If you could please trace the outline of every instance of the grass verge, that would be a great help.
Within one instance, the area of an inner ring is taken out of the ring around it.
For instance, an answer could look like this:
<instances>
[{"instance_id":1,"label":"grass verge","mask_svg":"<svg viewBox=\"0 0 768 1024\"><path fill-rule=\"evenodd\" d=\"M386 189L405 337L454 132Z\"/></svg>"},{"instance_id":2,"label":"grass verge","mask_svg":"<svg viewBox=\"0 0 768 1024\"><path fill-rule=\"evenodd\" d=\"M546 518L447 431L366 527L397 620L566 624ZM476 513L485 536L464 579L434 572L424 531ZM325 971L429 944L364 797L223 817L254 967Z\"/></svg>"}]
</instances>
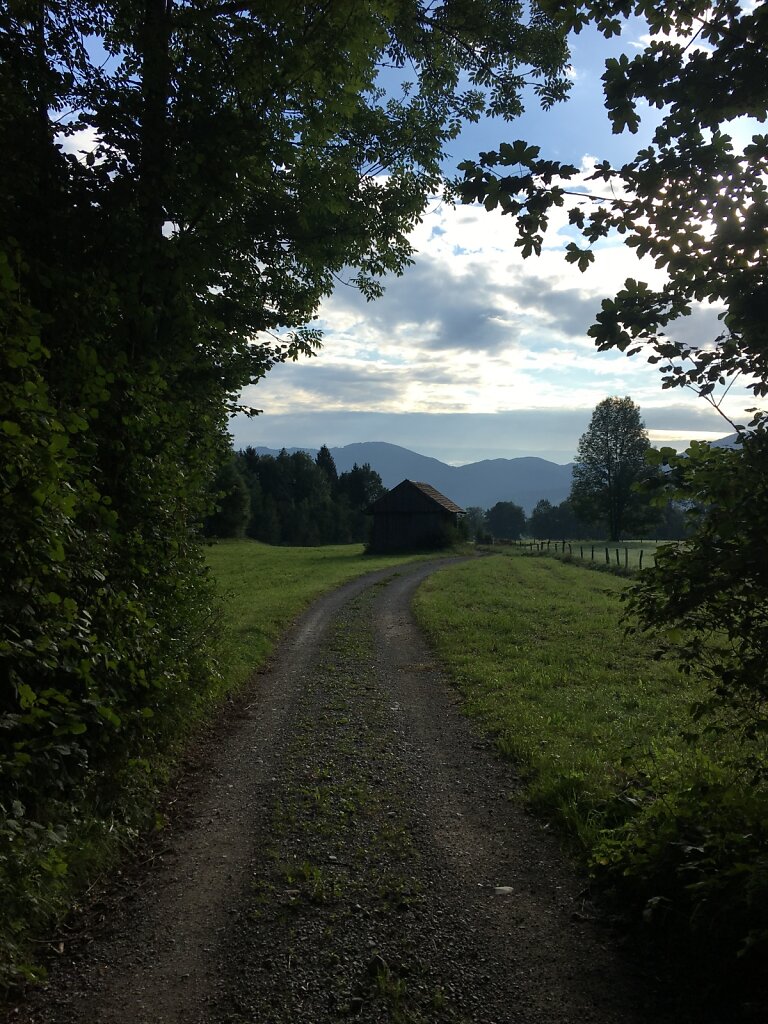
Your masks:
<instances>
[{"instance_id":1,"label":"grass verge","mask_svg":"<svg viewBox=\"0 0 768 1024\"><path fill-rule=\"evenodd\" d=\"M592 568L633 575L641 569L654 566L656 553L659 547L678 543L674 541L637 540L610 541L589 539L584 540L522 540L513 543L516 549L533 553L545 554L580 562Z\"/></svg>"},{"instance_id":2,"label":"grass verge","mask_svg":"<svg viewBox=\"0 0 768 1024\"><path fill-rule=\"evenodd\" d=\"M670 665L654 660L650 647L636 638L625 638L620 622L620 595L627 583L613 575L591 573L556 559L512 555L495 557L456 566L425 581L415 599L416 614L465 693L468 710L495 736L499 749L519 764L525 777L527 797L532 804L559 819L582 849L591 849L601 822L597 813L630 778L627 755L641 755L683 722L697 684L680 678Z\"/></svg>"},{"instance_id":3,"label":"grass verge","mask_svg":"<svg viewBox=\"0 0 768 1024\"><path fill-rule=\"evenodd\" d=\"M713 730L691 720L690 705L702 695L702 683L657 659L643 636L624 636L620 597L628 582L607 573L589 572L578 564L508 549L501 555L455 566L427 579L416 596L414 612L466 698L466 708L521 770L525 797L536 811L558 824L571 846L599 882L671 949L684 939L692 955L731 980L755 976L768 944L768 792L755 779L755 758L765 757L764 739L746 751L726 729Z\"/></svg>"}]
</instances>

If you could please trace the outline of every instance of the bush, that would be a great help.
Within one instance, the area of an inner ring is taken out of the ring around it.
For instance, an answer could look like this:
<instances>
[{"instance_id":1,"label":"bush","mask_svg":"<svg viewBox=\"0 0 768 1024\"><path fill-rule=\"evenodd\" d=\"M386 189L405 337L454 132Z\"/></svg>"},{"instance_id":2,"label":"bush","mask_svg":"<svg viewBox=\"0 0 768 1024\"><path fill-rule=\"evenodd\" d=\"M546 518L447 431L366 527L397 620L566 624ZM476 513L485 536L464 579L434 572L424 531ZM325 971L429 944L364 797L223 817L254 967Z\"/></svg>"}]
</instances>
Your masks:
<instances>
[{"instance_id":1,"label":"bush","mask_svg":"<svg viewBox=\"0 0 768 1024\"><path fill-rule=\"evenodd\" d=\"M762 964L768 936L768 789L763 785L751 785L742 768L730 758L718 761L701 752L685 757L671 751L658 753L645 771L622 794L614 812L622 822L601 832L590 859L594 872L620 896L623 903L641 910L645 921L658 936L665 934L671 943L684 939L696 956L733 970L739 958L744 966ZM759 960L752 955L761 949Z\"/></svg>"},{"instance_id":2,"label":"bush","mask_svg":"<svg viewBox=\"0 0 768 1024\"><path fill-rule=\"evenodd\" d=\"M67 353L70 371L82 384L68 397L54 391L56 357L41 341L42 318L26 301L15 271L21 266L0 250L0 474L4 542L0 549L0 858L0 988L34 972L27 946L29 936L62 913L100 854L98 850L115 820L126 820L124 835L142 823L154 777L136 765L155 763L173 728L217 678L212 642L217 615L214 595L193 530L206 501L200 482L218 444L216 434L193 453L179 426L179 404L152 405L165 386L159 366L149 367L140 389L137 374L125 375L119 387L138 389L130 411L120 416L120 433L109 421L104 405L119 385L94 348L81 341ZM114 446L132 449L107 496L105 484Z\"/></svg>"}]
</instances>

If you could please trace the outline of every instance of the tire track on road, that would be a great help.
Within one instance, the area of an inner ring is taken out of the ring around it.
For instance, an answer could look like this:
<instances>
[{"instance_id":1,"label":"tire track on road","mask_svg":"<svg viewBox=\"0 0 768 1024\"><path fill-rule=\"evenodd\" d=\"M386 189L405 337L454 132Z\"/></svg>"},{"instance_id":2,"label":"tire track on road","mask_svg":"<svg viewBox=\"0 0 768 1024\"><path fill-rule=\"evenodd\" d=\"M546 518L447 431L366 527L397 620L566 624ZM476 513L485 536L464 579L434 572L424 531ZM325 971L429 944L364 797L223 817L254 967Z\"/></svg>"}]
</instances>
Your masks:
<instances>
[{"instance_id":1,"label":"tire track on road","mask_svg":"<svg viewBox=\"0 0 768 1024\"><path fill-rule=\"evenodd\" d=\"M11 1019L36 1024L314 1024L346 1021L454 1024L642 1024L666 1019L652 978L620 955L613 934L584 899L581 880L563 859L550 833L518 805L514 769L494 756L490 742L474 733L410 613L410 598L421 581L446 561L390 569L355 581L315 603L282 644L270 670L257 676L235 713L217 729L206 758L181 787L182 812L155 867L105 904L105 922L56 965L47 994L38 994Z\"/></svg>"}]
</instances>

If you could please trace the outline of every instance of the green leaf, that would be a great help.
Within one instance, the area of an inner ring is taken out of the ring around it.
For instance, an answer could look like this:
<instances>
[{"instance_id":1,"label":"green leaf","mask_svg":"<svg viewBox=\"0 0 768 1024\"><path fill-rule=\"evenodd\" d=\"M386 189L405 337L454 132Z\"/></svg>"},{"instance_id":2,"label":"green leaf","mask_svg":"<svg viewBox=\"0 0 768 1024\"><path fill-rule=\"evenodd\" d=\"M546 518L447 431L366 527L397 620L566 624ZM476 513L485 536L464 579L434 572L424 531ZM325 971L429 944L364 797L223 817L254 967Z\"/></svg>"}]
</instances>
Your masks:
<instances>
[{"instance_id":1,"label":"green leaf","mask_svg":"<svg viewBox=\"0 0 768 1024\"><path fill-rule=\"evenodd\" d=\"M120 716L111 708L107 706L99 706L97 709L98 714L106 721L108 722L116 728L120 727L122 723Z\"/></svg>"},{"instance_id":2,"label":"green leaf","mask_svg":"<svg viewBox=\"0 0 768 1024\"><path fill-rule=\"evenodd\" d=\"M16 688L19 701L21 707L26 710L32 707L37 702L37 695L33 689L27 684L23 683L21 684L17 684Z\"/></svg>"}]
</instances>

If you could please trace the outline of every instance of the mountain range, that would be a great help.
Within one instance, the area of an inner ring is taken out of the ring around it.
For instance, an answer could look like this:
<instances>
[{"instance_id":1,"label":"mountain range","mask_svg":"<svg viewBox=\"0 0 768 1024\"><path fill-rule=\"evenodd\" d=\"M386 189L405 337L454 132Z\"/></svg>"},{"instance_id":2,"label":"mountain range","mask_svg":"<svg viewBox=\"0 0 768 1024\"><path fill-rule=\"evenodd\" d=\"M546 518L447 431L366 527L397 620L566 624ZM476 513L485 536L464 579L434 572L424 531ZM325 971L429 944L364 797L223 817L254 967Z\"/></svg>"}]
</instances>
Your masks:
<instances>
[{"instance_id":1,"label":"mountain range","mask_svg":"<svg viewBox=\"0 0 768 1024\"><path fill-rule=\"evenodd\" d=\"M561 465L536 457L485 460L460 466L452 466L402 447L384 442L364 442L329 448L339 473L350 470L355 463L362 465L367 463L380 475L385 486L389 489L405 479L428 483L462 507L478 506L486 510L500 501L511 501L521 506L529 515L537 502L544 498L557 505L569 496L573 465ZM255 450L260 454L278 456L279 450L259 447ZM289 448L287 452L304 451L315 457L318 449L306 448Z\"/></svg>"}]
</instances>

